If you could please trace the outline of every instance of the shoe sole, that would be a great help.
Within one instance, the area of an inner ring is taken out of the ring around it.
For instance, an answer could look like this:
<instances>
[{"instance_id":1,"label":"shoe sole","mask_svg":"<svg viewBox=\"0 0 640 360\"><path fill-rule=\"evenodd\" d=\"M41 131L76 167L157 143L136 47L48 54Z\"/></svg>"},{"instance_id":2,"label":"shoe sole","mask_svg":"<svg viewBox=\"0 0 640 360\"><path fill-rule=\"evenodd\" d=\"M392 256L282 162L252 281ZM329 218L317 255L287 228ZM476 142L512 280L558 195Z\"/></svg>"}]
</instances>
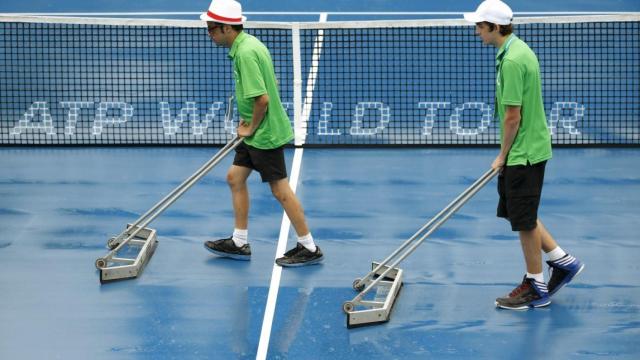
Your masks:
<instances>
[{"instance_id":1,"label":"shoe sole","mask_svg":"<svg viewBox=\"0 0 640 360\"><path fill-rule=\"evenodd\" d=\"M528 305L525 305L517 307L510 307L502 305L500 305L496 300L495 305L495 306L502 309L511 310L526 310L532 308L534 308L545 307L551 304L551 300L547 300L547 301L542 303L536 304L533 303Z\"/></svg>"},{"instance_id":2,"label":"shoe sole","mask_svg":"<svg viewBox=\"0 0 640 360\"><path fill-rule=\"evenodd\" d=\"M581 265L577 272L573 275L567 278L555 288L553 292L549 292L549 296L552 296L559 291L559 290L570 282L584 270L585 264L581 264Z\"/></svg>"},{"instance_id":3,"label":"shoe sole","mask_svg":"<svg viewBox=\"0 0 640 360\"><path fill-rule=\"evenodd\" d=\"M210 248L205 245L204 247L210 252L219 256L233 259L235 260L248 261L251 259L251 255L246 255L232 254L220 251L215 250Z\"/></svg>"},{"instance_id":4,"label":"shoe sole","mask_svg":"<svg viewBox=\"0 0 640 360\"><path fill-rule=\"evenodd\" d=\"M301 263L289 264L279 264L277 261L276 264L282 267L300 267L305 266L318 264L321 262L322 262L324 257L322 257L320 258Z\"/></svg>"}]
</instances>

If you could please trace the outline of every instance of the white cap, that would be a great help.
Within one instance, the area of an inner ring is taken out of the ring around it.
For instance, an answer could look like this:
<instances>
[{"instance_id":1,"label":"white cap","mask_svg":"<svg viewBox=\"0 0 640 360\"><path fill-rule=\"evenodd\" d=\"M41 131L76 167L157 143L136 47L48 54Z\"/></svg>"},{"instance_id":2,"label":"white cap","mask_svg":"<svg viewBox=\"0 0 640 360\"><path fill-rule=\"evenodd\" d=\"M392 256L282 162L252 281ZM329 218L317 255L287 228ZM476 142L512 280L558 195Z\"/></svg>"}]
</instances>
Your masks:
<instances>
[{"instance_id":1,"label":"white cap","mask_svg":"<svg viewBox=\"0 0 640 360\"><path fill-rule=\"evenodd\" d=\"M204 21L209 21L226 24L235 25L241 25L246 21L246 17L242 15L242 7L240 3L234 0L212 0L207 12L201 14L200 19Z\"/></svg>"},{"instance_id":2,"label":"white cap","mask_svg":"<svg viewBox=\"0 0 640 360\"><path fill-rule=\"evenodd\" d=\"M465 20L473 23L488 22L500 25L508 25L512 23L513 13L509 6L500 0L485 0L480 4L475 12L471 13L464 13Z\"/></svg>"}]
</instances>

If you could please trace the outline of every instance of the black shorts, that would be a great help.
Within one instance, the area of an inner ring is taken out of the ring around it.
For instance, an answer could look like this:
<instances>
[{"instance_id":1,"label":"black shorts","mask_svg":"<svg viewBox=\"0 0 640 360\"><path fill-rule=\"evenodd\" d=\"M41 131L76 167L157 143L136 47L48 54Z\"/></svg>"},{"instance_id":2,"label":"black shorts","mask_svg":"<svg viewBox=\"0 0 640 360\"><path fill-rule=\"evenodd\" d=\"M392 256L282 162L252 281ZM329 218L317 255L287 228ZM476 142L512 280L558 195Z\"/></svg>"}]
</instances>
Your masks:
<instances>
[{"instance_id":1,"label":"black shorts","mask_svg":"<svg viewBox=\"0 0 640 360\"><path fill-rule=\"evenodd\" d=\"M546 161L531 165L527 165L505 166L498 179L498 185L499 201L497 211L497 216L508 219L513 231L526 231L535 229L537 225L538 211L544 178Z\"/></svg>"},{"instance_id":2,"label":"black shorts","mask_svg":"<svg viewBox=\"0 0 640 360\"><path fill-rule=\"evenodd\" d=\"M269 182L287 178L287 173L284 155L284 145L278 148L266 150L256 148L242 142L235 150L236 152L233 165L245 167L258 171L263 182Z\"/></svg>"}]
</instances>

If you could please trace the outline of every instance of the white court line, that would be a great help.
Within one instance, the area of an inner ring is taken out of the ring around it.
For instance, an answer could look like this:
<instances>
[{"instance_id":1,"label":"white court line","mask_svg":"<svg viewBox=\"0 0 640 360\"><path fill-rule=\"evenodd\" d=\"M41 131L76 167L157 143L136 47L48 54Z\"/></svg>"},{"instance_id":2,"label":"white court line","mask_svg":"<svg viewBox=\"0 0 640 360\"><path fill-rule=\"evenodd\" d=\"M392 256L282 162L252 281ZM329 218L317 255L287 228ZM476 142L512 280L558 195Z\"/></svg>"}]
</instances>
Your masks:
<instances>
[{"instance_id":1,"label":"white court line","mask_svg":"<svg viewBox=\"0 0 640 360\"><path fill-rule=\"evenodd\" d=\"M272 274L259 342L256 358L258 360L262 360L266 359L269 344L281 276L282 268L274 263L273 267ZM289 232L290 220L284 212L275 258L281 257L285 253ZM289 181L291 188L295 194L300 173L303 148L299 147L295 149L291 174ZM307 118L310 111L313 94L313 89L315 85L316 75L312 67L308 80L306 92L305 105L303 109L303 117L305 113L304 108L309 107L306 113ZM312 58L312 64L318 62L321 51L315 51L322 46L323 37L319 33L314 43L314 50ZM327 14L320 14L320 22L326 22Z\"/></svg>"}]
</instances>

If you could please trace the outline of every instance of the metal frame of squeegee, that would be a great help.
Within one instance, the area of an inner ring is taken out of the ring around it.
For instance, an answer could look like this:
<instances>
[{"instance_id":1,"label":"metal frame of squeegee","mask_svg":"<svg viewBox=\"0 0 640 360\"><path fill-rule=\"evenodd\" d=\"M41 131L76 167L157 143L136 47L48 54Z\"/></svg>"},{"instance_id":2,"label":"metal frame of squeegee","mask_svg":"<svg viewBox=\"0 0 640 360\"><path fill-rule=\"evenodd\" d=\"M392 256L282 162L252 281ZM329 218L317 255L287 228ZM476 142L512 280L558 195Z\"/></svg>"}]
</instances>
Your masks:
<instances>
[{"instance_id":1,"label":"metal frame of squeegee","mask_svg":"<svg viewBox=\"0 0 640 360\"><path fill-rule=\"evenodd\" d=\"M140 273L146 263L153 254L157 245L157 234L155 229L138 227L134 228L132 224L128 224L126 230L122 233L129 235L128 239L124 241L121 245L112 250L105 256L96 260L96 267L100 272L100 283L116 280L137 277ZM137 245L141 247L136 257L132 259L133 258L116 257L117 252L127 244ZM121 265L107 266L110 263L122 264Z\"/></svg>"},{"instance_id":2,"label":"metal frame of squeegee","mask_svg":"<svg viewBox=\"0 0 640 360\"><path fill-rule=\"evenodd\" d=\"M347 328L388 321L398 293L402 285L403 270L396 267L407 257L429 236L454 214L494 177L499 173L495 170L490 169L457 197L383 261L379 263L373 262L371 271L361 279L354 279L353 288L360 292L353 300L343 303L343 310L347 316ZM379 284L391 287L384 301L363 300L364 296ZM354 310L356 306L368 307L368 309L360 310ZM407 250L400 254L405 248ZM393 263L389 264L394 259Z\"/></svg>"},{"instance_id":3,"label":"metal frame of squeegee","mask_svg":"<svg viewBox=\"0 0 640 360\"><path fill-rule=\"evenodd\" d=\"M146 227L197 182L203 177L225 157L242 142L242 138L236 136L195 172L139 218L133 224L129 224L125 230L117 236L108 240L107 245L111 250L106 256L97 259L95 263L96 268L101 271L100 282L136 277L152 255L157 243L156 231ZM117 252L129 243L142 246L135 259L116 257ZM226 118L231 119L233 110L233 96L229 98L226 113ZM108 267L109 262L123 264L116 266ZM139 233L142 240L134 240Z\"/></svg>"}]
</instances>

